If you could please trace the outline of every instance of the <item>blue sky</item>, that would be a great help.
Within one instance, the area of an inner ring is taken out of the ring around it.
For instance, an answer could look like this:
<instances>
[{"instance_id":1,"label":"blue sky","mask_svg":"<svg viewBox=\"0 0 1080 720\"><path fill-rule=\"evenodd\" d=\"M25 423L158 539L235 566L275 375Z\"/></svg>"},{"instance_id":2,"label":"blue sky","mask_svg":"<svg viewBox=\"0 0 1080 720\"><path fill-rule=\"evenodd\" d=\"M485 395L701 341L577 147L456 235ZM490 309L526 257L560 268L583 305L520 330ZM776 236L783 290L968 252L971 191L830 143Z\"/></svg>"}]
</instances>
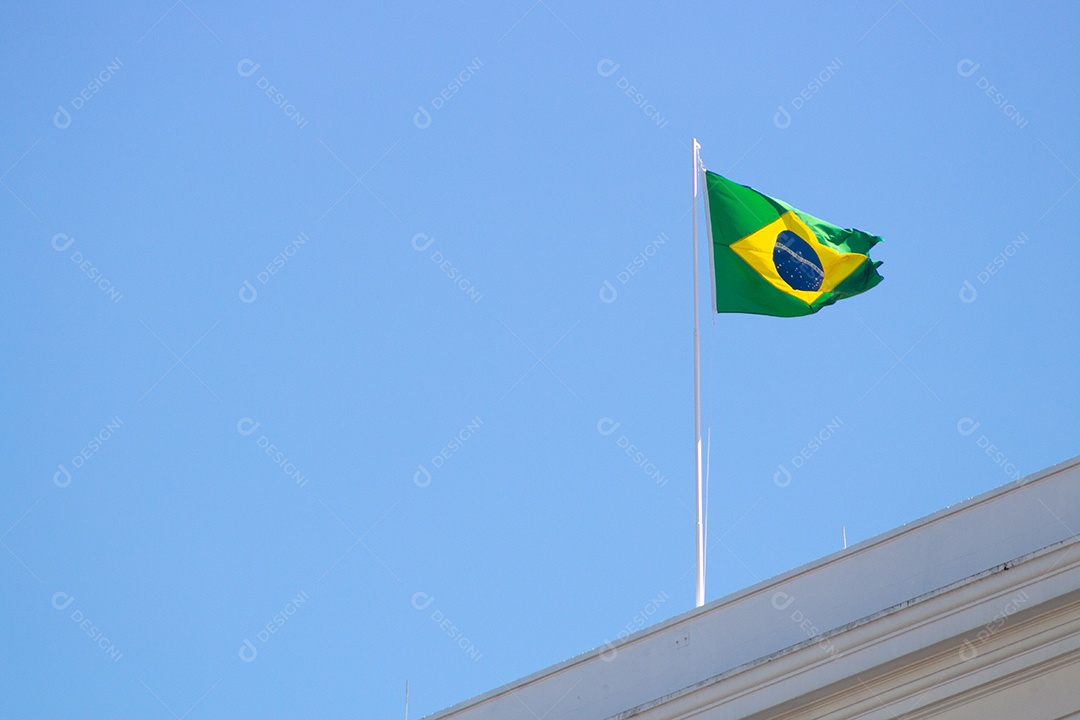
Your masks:
<instances>
[{"instance_id":1,"label":"blue sky","mask_svg":"<svg viewBox=\"0 0 1080 720\"><path fill-rule=\"evenodd\" d=\"M160 3L38 4L3 9L2 80L9 102L0 147L5 323L3 363L5 480L0 500L0 715L7 717L400 717L406 678L416 718L693 607L694 524L690 256L690 144L699 137L706 166L834 223L881 234L882 285L806 319L706 315L703 332L703 406L711 443L708 599L715 598L804 563L854 543L1077 454L1076 285L1080 153L1075 42L1080 10L1075 4L872 2L581 6L556 0L440 5L281 7L166 0Z\"/></svg>"}]
</instances>

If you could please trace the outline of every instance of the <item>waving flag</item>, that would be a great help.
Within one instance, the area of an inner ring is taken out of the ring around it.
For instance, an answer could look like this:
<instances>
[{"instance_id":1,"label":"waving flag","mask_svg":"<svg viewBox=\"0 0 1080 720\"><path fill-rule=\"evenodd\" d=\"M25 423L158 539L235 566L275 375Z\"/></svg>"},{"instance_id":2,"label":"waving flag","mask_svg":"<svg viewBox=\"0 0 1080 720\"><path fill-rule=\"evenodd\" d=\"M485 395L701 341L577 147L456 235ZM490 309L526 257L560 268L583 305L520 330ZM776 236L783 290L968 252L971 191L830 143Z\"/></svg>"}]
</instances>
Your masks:
<instances>
[{"instance_id":1,"label":"waving flag","mask_svg":"<svg viewBox=\"0 0 1080 720\"><path fill-rule=\"evenodd\" d=\"M747 313L785 317L808 315L839 300L867 291L883 280L876 270L881 264L870 259L869 251L882 238L858 230L842 229L793 208L789 205L706 170L706 205L713 255L716 313Z\"/></svg>"}]
</instances>

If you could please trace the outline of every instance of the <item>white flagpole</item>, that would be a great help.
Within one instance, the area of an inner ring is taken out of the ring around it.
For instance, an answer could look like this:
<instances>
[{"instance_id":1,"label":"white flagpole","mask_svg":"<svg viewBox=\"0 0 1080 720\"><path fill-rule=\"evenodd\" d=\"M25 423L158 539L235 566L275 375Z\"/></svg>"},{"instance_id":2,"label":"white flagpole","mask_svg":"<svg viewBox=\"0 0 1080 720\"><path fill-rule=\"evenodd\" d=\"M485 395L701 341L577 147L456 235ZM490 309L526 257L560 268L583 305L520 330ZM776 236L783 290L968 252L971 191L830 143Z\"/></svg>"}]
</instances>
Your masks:
<instances>
[{"instance_id":1,"label":"white flagpole","mask_svg":"<svg viewBox=\"0 0 1080 720\"><path fill-rule=\"evenodd\" d=\"M702 466L700 367L700 350L698 264L697 218L698 213L699 171L700 162L699 157L700 146L695 138L693 142L693 201L692 224L693 258L694 328L694 391L695 415L696 490L697 517L696 530L697 564L696 599L696 607L704 606L705 599L705 572L703 514L703 489Z\"/></svg>"}]
</instances>

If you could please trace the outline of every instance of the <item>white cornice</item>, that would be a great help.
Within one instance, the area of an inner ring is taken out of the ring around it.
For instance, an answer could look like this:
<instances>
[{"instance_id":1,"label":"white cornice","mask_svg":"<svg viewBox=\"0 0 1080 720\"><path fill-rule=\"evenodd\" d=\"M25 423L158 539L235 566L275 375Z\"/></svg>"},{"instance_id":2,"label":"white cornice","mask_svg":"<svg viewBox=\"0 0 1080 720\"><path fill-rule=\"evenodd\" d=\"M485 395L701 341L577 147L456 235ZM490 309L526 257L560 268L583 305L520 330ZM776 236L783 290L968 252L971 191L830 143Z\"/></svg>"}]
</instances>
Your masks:
<instances>
[{"instance_id":1,"label":"white cornice","mask_svg":"<svg viewBox=\"0 0 1080 720\"><path fill-rule=\"evenodd\" d=\"M549 720L586 720L623 715L631 706L639 715L660 697L676 700L686 688L704 688L758 666L782 667L824 638L833 645L857 636L859 651L849 650L818 659L834 669L850 661L845 652L867 658L879 646L899 650L924 623L947 638L965 631L965 625L978 608L977 595L985 593L984 604L993 600L992 589L1000 583L1004 593L1019 577L1020 565L1035 567L1048 548L1073 538L1070 527L1080 528L1080 458L1075 458L933 514L533 674L431 716L431 720L531 720L538 711ZM795 610L807 621L802 625L788 617ZM896 626L894 615L903 612L904 622ZM1014 558L1022 561L1008 569ZM722 683L729 689L739 683Z\"/></svg>"},{"instance_id":2,"label":"white cornice","mask_svg":"<svg viewBox=\"0 0 1080 720\"><path fill-rule=\"evenodd\" d=\"M994 691L1017 678L1024 667L1057 662L1076 662L1080 648L1080 539L1073 538L842 627L705 681L613 716L611 720L669 720L712 717L751 718L761 714L772 719L872 717L880 710L889 718L892 706L904 706L906 699L924 696L918 707L929 703L931 690L982 687L982 692ZM1008 616L983 642L975 638L1020 592L1026 597L1017 613ZM921 716L911 714L917 707L903 707L904 720ZM827 656L820 647L826 641L835 652Z\"/></svg>"}]
</instances>

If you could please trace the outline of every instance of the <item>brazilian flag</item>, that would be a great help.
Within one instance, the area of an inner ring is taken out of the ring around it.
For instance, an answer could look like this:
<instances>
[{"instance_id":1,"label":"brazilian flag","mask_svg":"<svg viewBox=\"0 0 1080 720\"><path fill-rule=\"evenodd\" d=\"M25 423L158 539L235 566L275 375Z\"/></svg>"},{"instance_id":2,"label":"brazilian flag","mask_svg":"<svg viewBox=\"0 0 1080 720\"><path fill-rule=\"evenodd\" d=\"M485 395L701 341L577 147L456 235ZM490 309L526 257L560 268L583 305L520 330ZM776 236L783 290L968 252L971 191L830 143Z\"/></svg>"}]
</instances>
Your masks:
<instances>
[{"instance_id":1,"label":"brazilian flag","mask_svg":"<svg viewBox=\"0 0 1080 720\"><path fill-rule=\"evenodd\" d=\"M883 278L876 270L882 264L869 259L869 251L882 238L852 229L842 229L795 209L781 201L706 171L706 205L713 252L716 311L722 313L747 313L785 317L803 316L814 313L823 307L874 288Z\"/></svg>"}]
</instances>

